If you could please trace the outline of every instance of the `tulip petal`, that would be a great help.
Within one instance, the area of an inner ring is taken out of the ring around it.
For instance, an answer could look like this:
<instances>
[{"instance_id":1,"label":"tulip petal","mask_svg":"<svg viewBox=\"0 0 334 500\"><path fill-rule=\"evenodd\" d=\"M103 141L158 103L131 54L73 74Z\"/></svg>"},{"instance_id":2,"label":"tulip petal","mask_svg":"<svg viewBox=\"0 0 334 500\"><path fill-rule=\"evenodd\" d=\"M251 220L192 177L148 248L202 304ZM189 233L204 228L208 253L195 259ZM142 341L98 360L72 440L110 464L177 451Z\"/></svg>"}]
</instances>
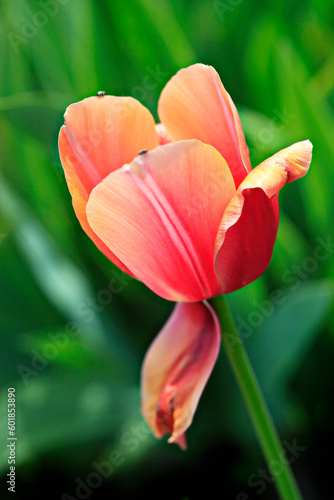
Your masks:
<instances>
[{"instance_id":1,"label":"tulip petal","mask_svg":"<svg viewBox=\"0 0 334 500\"><path fill-rule=\"evenodd\" d=\"M177 304L170 318L150 347L143 363L141 379L142 413L156 437L160 438L167 434L172 434L168 441L177 443L184 450L186 446L185 432L191 423L201 395L215 364L219 351L221 339L219 322L214 311L206 301L196 303L181 303Z\"/></svg>"},{"instance_id":2,"label":"tulip petal","mask_svg":"<svg viewBox=\"0 0 334 500\"><path fill-rule=\"evenodd\" d=\"M110 249L135 275L157 294L167 299L177 301L199 301L212 296L220 294L220 286L214 271L214 248L218 227L226 207L235 192L233 179L225 161L213 147L194 140L167 144L136 158L134 162L111 174L92 191L87 206L87 214L89 223L95 232Z\"/></svg>"},{"instance_id":3,"label":"tulip petal","mask_svg":"<svg viewBox=\"0 0 334 500\"><path fill-rule=\"evenodd\" d=\"M278 228L278 192L285 184L301 177L307 173L311 161L312 151L312 144L308 141L303 141L295 144L283 150L266 160L254 169L241 184L226 210L221 222L217 237L215 251L215 269L224 293L230 293L244 286L258 278L265 270L270 262Z\"/></svg>"},{"instance_id":4,"label":"tulip petal","mask_svg":"<svg viewBox=\"0 0 334 500\"><path fill-rule=\"evenodd\" d=\"M231 98L225 89L217 73L214 68L201 64L195 64L178 72L167 84L161 94L158 107L158 114L172 140L197 139L213 146L219 151L226 160L234 179L237 188L251 169L249 154L239 116Z\"/></svg>"},{"instance_id":5,"label":"tulip petal","mask_svg":"<svg viewBox=\"0 0 334 500\"><path fill-rule=\"evenodd\" d=\"M156 131L158 135L160 145L164 145L170 143L171 141L170 137L168 135L167 131L165 127L162 123L158 123L156 126Z\"/></svg>"},{"instance_id":6,"label":"tulip petal","mask_svg":"<svg viewBox=\"0 0 334 500\"><path fill-rule=\"evenodd\" d=\"M120 268L128 272L127 268L122 263L98 237L91 228L88 223L86 215L86 205L91 191L107 175L133 159L141 149L152 149L159 144L158 136L155 127L154 119L148 110L137 101L130 97L102 96L104 97L91 97L69 106L65 114L65 124L61 129L59 137L59 150L61 160L72 199L75 212L83 229L103 253Z\"/></svg>"}]
</instances>

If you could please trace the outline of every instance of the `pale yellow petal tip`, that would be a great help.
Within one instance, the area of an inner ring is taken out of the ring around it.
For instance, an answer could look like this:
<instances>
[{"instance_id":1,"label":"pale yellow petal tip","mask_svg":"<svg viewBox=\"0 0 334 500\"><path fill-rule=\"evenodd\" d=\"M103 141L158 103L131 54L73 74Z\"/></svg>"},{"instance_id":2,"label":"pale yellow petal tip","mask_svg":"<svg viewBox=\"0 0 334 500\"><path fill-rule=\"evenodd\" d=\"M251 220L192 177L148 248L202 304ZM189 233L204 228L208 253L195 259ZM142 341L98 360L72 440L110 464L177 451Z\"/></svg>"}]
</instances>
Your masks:
<instances>
[{"instance_id":1,"label":"pale yellow petal tip","mask_svg":"<svg viewBox=\"0 0 334 500\"><path fill-rule=\"evenodd\" d=\"M168 440L168 443L172 443L177 444L180 448L181 450L186 451L187 449L187 444L186 440L185 433L181 433L183 434L172 435Z\"/></svg>"},{"instance_id":2,"label":"pale yellow petal tip","mask_svg":"<svg viewBox=\"0 0 334 500\"><path fill-rule=\"evenodd\" d=\"M285 150L286 154L285 157L284 168L288 174L288 178L287 182L291 182L299 178L304 176L308 172L312 158L312 154L313 146L309 140L304 140L306 141L301 141L294 144Z\"/></svg>"}]
</instances>

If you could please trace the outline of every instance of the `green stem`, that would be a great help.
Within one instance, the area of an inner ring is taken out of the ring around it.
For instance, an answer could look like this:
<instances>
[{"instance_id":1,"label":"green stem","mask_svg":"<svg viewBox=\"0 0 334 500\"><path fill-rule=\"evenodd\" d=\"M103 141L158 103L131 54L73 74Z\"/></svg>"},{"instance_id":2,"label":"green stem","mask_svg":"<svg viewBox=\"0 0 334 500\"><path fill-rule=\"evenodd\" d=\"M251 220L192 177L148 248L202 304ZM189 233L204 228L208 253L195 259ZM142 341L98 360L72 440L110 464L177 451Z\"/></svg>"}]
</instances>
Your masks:
<instances>
[{"instance_id":1,"label":"green stem","mask_svg":"<svg viewBox=\"0 0 334 500\"><path fill-rule=\"evenodd\" d=\"M291 470L289 466L284 459L284 452L265 401L262 392L251 365L242 341L239 336L229 309L223 296L220 296L209 301L213 307L220 321L222 329L222 338L230 364L235 375L246 405L263 453L267 462L269 469L273 476L281 500L303 500ZM280 463L281 469L279 473L273 473L270 465L278 462Z\"/></svg>"}]
</instances>

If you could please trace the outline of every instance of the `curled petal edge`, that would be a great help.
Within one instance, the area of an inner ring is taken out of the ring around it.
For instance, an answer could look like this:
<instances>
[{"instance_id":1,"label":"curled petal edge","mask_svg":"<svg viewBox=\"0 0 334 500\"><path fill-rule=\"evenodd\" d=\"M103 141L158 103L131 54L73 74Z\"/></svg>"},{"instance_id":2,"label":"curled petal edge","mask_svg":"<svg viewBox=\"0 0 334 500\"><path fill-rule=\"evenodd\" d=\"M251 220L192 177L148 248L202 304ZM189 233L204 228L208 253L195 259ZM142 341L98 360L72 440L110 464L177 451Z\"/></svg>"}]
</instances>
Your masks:
<instances>
[{"instance_id":1,"label":"curled petal edge","mask_svg":"<svg viewBox=\"0 0 334 500\"><path fill-rule=\"evenodd\" d=\"M224 293L230 293L244 286L258 278L265 270L269 264L272 254L277 232L279 219L278 194L280 190L286 183L291 182L305 175L309 168L312 156L312 144L308 141L303 141L292 145L269 158L252 170L241 184L226 210L220 224L215 245L215 270L222 287Z\"/></svg>"}]
</instances>

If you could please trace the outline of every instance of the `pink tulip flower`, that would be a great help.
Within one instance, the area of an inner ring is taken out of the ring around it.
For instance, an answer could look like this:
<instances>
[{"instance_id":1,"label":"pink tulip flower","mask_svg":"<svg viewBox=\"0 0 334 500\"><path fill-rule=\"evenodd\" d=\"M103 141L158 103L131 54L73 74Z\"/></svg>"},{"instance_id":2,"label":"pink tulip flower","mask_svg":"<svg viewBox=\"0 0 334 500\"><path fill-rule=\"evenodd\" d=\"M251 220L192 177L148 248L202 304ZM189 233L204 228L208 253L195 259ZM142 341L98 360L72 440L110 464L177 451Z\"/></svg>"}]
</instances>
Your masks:
<instances>
[{"instance_id":1,"label":"pink tulip flower","mask_svg":"<svg viewBox=\"0 0 334 500\"><path fill-rule=\"evenodd\" d=\"M191 423L200 397L218 356L220 341L220 326L215 313L206 299L235 291L258 278L266 270L271 258L279 222L278 194L282 186L307 174L312 154L312 144L308 141L298 142L270 157L252 170L244 135L237 110L214 68L201 64L196 64L178 72L166 85L159 100L158 111L161 123L156 126L150 112L133 97L96 96L68 106L59 138L59 151L76 214L84 230L102 252L121 269L140 280L161 297L178 302L173 314L148 351L142 368L142 413L157 438L171 433L170 441L186 448L185 432Z\"/></svg>"}]
</instances>

